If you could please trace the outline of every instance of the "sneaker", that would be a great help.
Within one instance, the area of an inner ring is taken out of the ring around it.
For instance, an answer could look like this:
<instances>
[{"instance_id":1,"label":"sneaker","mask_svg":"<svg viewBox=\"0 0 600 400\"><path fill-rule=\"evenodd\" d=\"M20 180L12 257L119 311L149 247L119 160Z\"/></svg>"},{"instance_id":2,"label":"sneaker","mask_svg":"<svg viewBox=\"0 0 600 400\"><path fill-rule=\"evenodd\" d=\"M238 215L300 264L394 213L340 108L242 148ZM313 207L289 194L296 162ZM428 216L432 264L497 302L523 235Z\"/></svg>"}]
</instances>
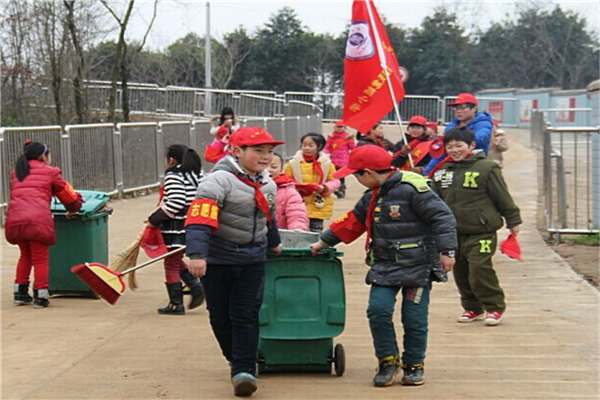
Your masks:
<instances>
[{"instance_id":1,"label":"sneaker","mask_svg":"<svg viewBox=\"0 0 600 400\"><path fill-rule=\"evenodd\" d=\"M484 317L483 313L479 314L476 313L472 311L464 311L463 313L457 320L458 323L468 323L484 319Z\"/></svg>"},{"instance_id":2,"label":"sneaker","mask_svg":"<svg viewBox=\"0 0 600 400\"><path fill-rule=\"evenodd\" d=\"M399 365L399 359L398 355L393 355L395 356L390 356L379 359L379 366L376 374L373 379L373 385L376 387L385 387L393 385L395 381Z\"/></svg>"},{"instance_id":3,"label":"sneaker","mask_svg":"<svg viewBox=\"0 0 600 400\"><path fill-rule=\"evenodd\" d=\"M33 303L33 298L28 294L29 284L14 284L14 304L19 305L29 305Z\"/></svg>"},{"instance_id":4,"label":"sneaker","mask_svg":"<svg viewBox=\"0 0 600 400\"><path fill-rule=\"evenodd\" d=\"M232 377L232 382L234 389L234 395L240 397L248 397L252 395L258 388L257 384L258 380L256 377L251 374L245 372L241 372Z\"/></svg>"},{"instance_id":5,"label":"sneaker","mask_svg":"<svg viewBox=\"0 0 600 400\"><path fill-rule=\"evenodd\" d=\"M485 318L485 325L490 326L494 326L498 325L501 321L503 317L504 312L498 311L494 311L496 312L487 312Z\"/></svg>"},{"instance_id":6,"label":"sneaker","mask_svg":"<svg viewBox=\"0 0 600 400\"><path fill-rule=\"evenodd\" d=\"M402 379L402 385L407 386L416 386L424 384L424 364L423 362L416 364L406 364L403 362L401 366L404 373Z\"/></svg>"}]
</instances>

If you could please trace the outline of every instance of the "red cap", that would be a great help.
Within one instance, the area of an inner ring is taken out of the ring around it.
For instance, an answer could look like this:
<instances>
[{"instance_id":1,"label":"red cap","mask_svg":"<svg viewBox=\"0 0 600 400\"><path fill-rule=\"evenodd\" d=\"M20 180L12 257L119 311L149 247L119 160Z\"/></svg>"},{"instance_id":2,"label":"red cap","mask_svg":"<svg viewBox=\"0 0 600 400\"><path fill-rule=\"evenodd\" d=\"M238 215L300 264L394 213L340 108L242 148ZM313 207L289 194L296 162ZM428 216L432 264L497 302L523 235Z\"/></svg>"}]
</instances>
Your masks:
<instances>
[{"instance_id":1,"label":"red cap","mask_svg":"<svg viewBox=\"0 0 600 400\"><path fill-rule=\"evenodd\" d=\"M255 146L267 144L275 146L285 144L285 142L277 141L274 139L272 135L262 128L258 127L242 127L232 134L229 140L229 144L232 146L236 146L240 147L245 146Z\"/></svg>"},{"instance_id":2,"label":"red cap","mask_svg":"<svg viewBox=\"0 0 600 400\"><path fill-rule=\"evenodd\" d=\"M381 147L372 145L366 145L364 146L358 147L351 151L348 164L334 173L333 177L336 179L343 178L360 170L367 169L376 171L379 170L385 170L391 168L392 159L390 154L386 150Z\"/></svg>"},{"instance_id":3,"label":"red cap","mask_svg":"<svg viewBox=\"0 0 600 400\"><path fill-rule=\"evenodd\" d=\"M425 117L419 115L411 117L408 123L409 126L413 124L418 125L425 127L427 124L427 120Z\"/></svg>"},{"instance_id":4,"label":"red cap","mask_svg":"<svg viewBox=\"0 0 600 400\"><path fill-rule=\"evenodd\" d=\"M334 127L335 126L346 126L345 122L342 120L339 120L335 121Z\"/></svg>"},{"instance_id":5,"label":"red cap","mask_svg":"<svg viewBox=\"0 0 600 400\"><path fill-rule=\"evenodd\" d=\"M433 122L428 122L425 126L433 129L437 132L438 131L438 127L437 123Z\"/></svg>"},{"instance_id":6,"label":"red cap","mask_svg":"<svg viewBox=\"0 0 600 400\"><path fill-rule=\"evenodd\" d=\"M454 106L462 104L470 103L473 104L478 105L478 102L476 98L473 94L467 93L462 93L460 94L459 94L456 100L452 103L446 104L449 106Z\"/></svg>"}]
</instances>

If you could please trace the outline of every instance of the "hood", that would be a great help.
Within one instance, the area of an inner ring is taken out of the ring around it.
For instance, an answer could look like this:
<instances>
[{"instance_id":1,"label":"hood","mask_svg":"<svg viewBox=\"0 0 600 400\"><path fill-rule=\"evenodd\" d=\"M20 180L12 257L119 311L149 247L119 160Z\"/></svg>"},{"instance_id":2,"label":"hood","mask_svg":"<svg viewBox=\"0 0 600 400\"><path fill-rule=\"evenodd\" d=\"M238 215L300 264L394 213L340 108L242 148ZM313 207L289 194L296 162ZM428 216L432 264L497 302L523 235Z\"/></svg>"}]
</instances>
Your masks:
<instances>
[{"instance_id":1,"label":"hood","mask_svg":"<svg viewBox=\"0 0 600 400\"><path fill-rule=\"evenodd\" d=\"M212 173L219 171L225 171L233 174L237 176L241 176L250 180L257 181L254 177L249 176L241 167L238 163L235 157L229 155L220 160L213 168ZM266 170L256 176L259 177L259 182L266 183L270 178L269 174L267 170Z\"/></svg>"}]
</instances>

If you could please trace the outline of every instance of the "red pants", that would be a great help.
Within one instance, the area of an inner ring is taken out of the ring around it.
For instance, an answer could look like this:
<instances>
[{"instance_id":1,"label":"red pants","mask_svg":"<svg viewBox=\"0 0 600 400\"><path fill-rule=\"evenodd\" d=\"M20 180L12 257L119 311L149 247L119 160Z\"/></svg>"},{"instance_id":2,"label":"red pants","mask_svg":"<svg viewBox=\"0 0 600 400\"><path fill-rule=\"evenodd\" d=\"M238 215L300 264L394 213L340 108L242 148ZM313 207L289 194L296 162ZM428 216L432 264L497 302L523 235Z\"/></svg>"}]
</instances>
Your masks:
<instances>
[{"instance_id":1,"label":"red pants","mask_svg":"<svg viewBox=\"0 0 600 400\"><path fill-rule=\"evenodd\" d=\"M18 243L21 253L17 267L15 283L18 284L29 284L31 271L32 267L34 267L34 289L48 289L49 265L49 246L40 242L27 241Z\"/></svg>"},{"instance_id":2,"label":"red pants","mask_svg":"<svg viewBox=\"0 0 600 400\"><path fill-rule=\"evenodd\" d=\"M180 274L180 270L187 269L187 264L183 260L184 254L183 252L171 256L164 259L164 264L166 280L166 283L169 284L177 283L181 281ZM172 248L168 250L174 250Z\"/></svg>"}]
</instances>

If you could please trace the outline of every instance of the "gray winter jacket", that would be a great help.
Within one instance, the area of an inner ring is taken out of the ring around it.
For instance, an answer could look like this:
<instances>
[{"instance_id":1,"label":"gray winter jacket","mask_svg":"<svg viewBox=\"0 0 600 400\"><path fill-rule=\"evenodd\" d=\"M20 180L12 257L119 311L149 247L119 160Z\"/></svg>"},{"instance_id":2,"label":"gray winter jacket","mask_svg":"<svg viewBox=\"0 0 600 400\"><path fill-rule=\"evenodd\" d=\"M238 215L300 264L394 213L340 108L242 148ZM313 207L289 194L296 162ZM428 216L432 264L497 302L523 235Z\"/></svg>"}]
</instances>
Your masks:
<instances>
[{"instance_id":1,"label":"gray winter jacket","mask_svg":"<svg viewBox=\"0 0 600 400\"><path fill-rule=\"evenodd\" d=\"M193 258L207 258L209 263L232 265L260 263L264 261L266 256L266 249L276 247L280 241L277 233L276 218L276 198L277 186L270 178L267 171L253 178L246 174L238 164L234 157L227 156L216 164L212 173L200 181L196 197L217 201L220 210L218 220L218 229L212 232L206 225L187 225L186 230L187 245L186 254ZM266 216L256 207L255 198L255 189L237 178L238 175L248 179L252 179L257 183L264 183L261 189L270 206L271 226L269 227Z\"/></svg>"}]
</instances>

